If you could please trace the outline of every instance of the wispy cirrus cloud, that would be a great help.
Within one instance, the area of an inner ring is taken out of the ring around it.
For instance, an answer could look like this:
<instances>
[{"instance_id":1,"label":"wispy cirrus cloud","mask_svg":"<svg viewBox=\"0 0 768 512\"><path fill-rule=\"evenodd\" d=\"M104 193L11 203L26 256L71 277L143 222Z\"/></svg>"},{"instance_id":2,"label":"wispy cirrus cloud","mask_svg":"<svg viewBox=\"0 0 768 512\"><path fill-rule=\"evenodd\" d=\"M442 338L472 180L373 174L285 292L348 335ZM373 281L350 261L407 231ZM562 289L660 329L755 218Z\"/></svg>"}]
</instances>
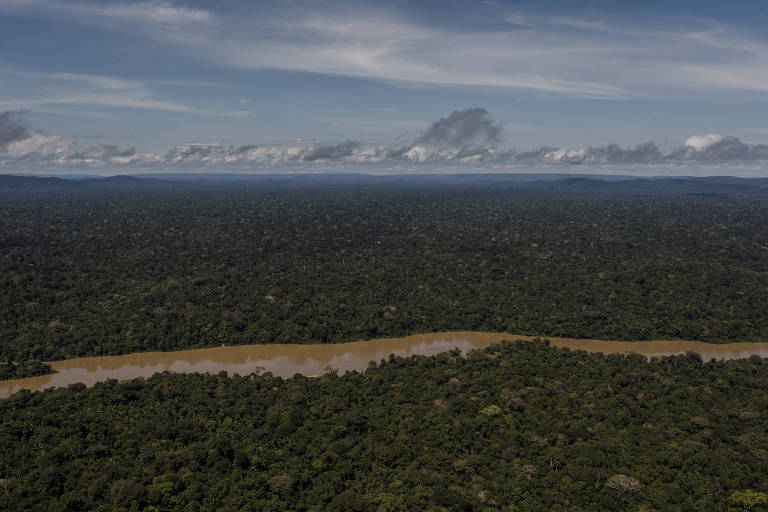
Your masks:
<instances>
[{"instance_id":1,"label":"wispy cirrus cloud","mask_svg":"<svg viewBox=\"0 0 768 512\"><path fill-rule=\"evenodd\" d=\"M160 1L153 1L129 4L107 5L77 3L69 4L70 8L79 13L92 16L108 18L114 18L126 21L148 22L166 25L197 24L213 22L214 16L209 12L202 9L196 9L180 6L176 6L168 2Z\"/></svg>"},{"instance_id":2,"label":"wispy cirrus cloud","mask_svg":"<svg viewBox=\"0 0 768 512\"><path fill-rule=\"evenodd\" d=\"M226 69L281 69L366 78L375 80L447 86L508 88L579 97L610 99L733 99L744 93L764 94L768 80L768 44L716 20L670 16L644 19L620 15L584 18L562 13L551 14L533 9L496 7L498 17L486 25L450 26L414 17L408 11L388 5L354 4L324 4L322 12L315 4L299 2L287 7L275 4L256 4L243 11L218 12L167 2L65 2L57 0L0 0L6 9L38 16L65 17L71 22L91 24L152 39L167 50Z\"/></svg>"},{"instance_id":3,"label":"wispy cirrus cloud","mask_svg":"<svg viewBox=\"0 0 768 512\"><path fill-rule=\"evenodd\" d=\"M520 88L587 97L614 98L632 94L621 86L602 80L595 80L585 74L557 72L543 61L551 58L559 41L526 41L513 32L501 31L464 32L417 24L382 13L357 12L341 14L338 19L329 20L324 15L299 9L292 18L258 18L245 32L231 26L225 35L216 31L179 31L163 36L168 42L193 51L202 57L221 66L245 69L271 68L367 78L376 80L454 86ZM604 46L581 49L585 52L604 51Z\"/></svg>"},{"instance_id":4,"label":"wispy cirrus cloud","mask_svg":"<svg viewBox=\"0 0 768 512\"><path fill-rule=\"evenodd\" d=\"M34 11L45 10L48 15L53 14L61 16L75 16L85 21L90 20L109 20L133 23L149 23L165 26L197 25L214 22L215 18L209 11L205 10L176 5L166 1L130 2L111 3L107 2L83 2L51 0L0 0L0 7L12 8L23 11Z\"/></svg>"},{"instance_id":5,"label":"wispy cirrus cloud","mask_svg":"<svg viewBox=\"0 0 768 512\"><path fill-rule=\"evenodd\" d=\"M146 93L138 91L131 94L104 92L92 92L88 91L55 96L33 98L25 100L21 99L15 100L9 103L20 104L30 107L36 105L45 105L68 104L105 107L120 107L159 110L171 112L206 113L205 111L174 102L159 100Z\"/></svg>"},{"instance_id":6,"label":"wispy cirrus cloud","mask_svg":"<svg viewBox=\"0 0 768 512\"><path fill-rule=\"evenodd\" d=\"M241 117L251 114L246 110L217 112L199 108L159 97L151 88L153 84L181 86L205 87L227 85L214 82L177 80L171 81L145 81L125 79L118 77L79 73L61 72L34 72L0 68L0 76L33 78L44 85L37 91L31 91L23 96L7 97L0 95L0 108L43 110L39 107L62 105L76 105L96 107L145 109L170 112Z\"/></svg>"}]
</instances>

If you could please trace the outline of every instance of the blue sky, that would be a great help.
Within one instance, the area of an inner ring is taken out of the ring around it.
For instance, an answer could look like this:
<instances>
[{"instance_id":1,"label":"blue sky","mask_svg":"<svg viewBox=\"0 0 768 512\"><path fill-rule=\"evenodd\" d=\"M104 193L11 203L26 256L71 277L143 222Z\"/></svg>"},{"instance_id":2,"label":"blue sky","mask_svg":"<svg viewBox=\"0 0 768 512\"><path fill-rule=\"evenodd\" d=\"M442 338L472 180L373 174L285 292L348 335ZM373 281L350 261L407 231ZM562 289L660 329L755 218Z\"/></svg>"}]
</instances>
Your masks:
<instances>
[{"instance_id":1,"label":"blue sky","mask_svg":"<svg viewBox=\"0 0 768 512\"><path fill-rule=\"evenodd\" d=\"M110 172L130 170L214 170L224 166L244 171L277 168L373 166L391 170L450 165L500 170L521 165L592 164L629 172L701 173L717 170L738 174L763 175L763 158L768 152L768 1L738 2L738 8L722 2L616 1L482 2L237 2L0 0L0 111L12 112L3 119L24 126L23 137L3 142L0 126L0 172L31 168L48 170ZM502 136L491 141L471 137L460 144L488 150L471 154L443 143L413 149L435 121L475 122L481 119L501 125ZM615 144L628 149L652 140L658 152L623 153L591 151ZM356 143L321 159L315 149L350 140ZM535 158L518 156L544 147ZM450 118L453 111L469 113Z\"/></svg>"}]
</instances>

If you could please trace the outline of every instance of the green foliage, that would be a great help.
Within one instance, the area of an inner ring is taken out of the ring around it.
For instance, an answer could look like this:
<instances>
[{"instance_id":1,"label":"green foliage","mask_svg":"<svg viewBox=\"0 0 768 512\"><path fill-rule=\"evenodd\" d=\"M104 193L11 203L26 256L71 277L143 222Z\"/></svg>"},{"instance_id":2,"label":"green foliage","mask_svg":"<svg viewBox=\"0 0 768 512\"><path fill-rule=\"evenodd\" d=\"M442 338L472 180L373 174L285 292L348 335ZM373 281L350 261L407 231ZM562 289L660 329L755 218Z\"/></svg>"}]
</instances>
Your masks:
<instances>
[{"instance_id":1,"label":"green foliage","mask_svg":"<svg viewBox=\"0 0 768 512\"><path fill-rule=\"evenodd\" d=\"M762 196L706 197L679 195L587 194L524 190L509 185L417 186L292 188L281 186L223 186L97 190L46 196L22 195L3 197L0 207L0 360L48 359L246 343L326 343L447 330L483 330L539 335L616 339L692 339L710 341L768 340L765 276L768 271L768 204Z\"/></svg>"},{"instance_id":2,"label":"green foliage","mask_svg":"<svg viewBox=\"0 0 768 512\"><path fill-rule=\"evenodd\" d=\"M494 405L489 405L481 410L480 413L481 414L485 416L491 417L500 415L502 411L501 410L498 406Z\"/></svg>"},{"instance_id":3,"label":"green foliage","mask_svg":"<svg viewBox=\"0 0 768 512\"><path fill-rule=\"evenodd\" d=\"M87 389L84 385L32 393L24 390L0 402L0 510L194 510L203 511L230 510L510 510L626 510L631 511L758 510L765 508L768 489L768 360L754 359L706 363L683 355L650 361L638 356L603 355L554 348L540 342L505 343L463 357L453 352L433 357L391 358L360 373L328 374L316 378L296 377L161 374L124 383L109 381Z\"/></svg>"},{"instance_id":4,"label":"green foliage","mask_svg":"<svg viewBox=\"0 0 768 512\"><path fill-rule=\"evenodd\" d=\"M751 490L745 490L743 491L734 491L728 498L728 504L739 510L755 510L766 509L760 506L768 504L768 494Z\"/></svg>"},{"instance_id":5,"label":"green foliage","mask_svg":"<svg viewBox=\"0 0 768 512\"><path fill-rule=\"evenodd\" d=\"M10 361L7 363L0 363L0 380L16 379L56 373L50 365L34 360L18 362L17 363Z\"/></svg>"}]
</instances>

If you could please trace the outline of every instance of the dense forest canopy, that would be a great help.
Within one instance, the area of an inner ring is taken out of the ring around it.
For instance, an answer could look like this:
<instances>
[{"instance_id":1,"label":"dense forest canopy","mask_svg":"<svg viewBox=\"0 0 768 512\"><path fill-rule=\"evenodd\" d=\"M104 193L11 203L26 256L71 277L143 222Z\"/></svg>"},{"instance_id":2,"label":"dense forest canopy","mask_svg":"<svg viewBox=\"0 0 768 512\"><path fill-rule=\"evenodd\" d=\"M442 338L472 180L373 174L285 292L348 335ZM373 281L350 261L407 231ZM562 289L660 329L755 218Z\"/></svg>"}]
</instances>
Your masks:
<instances>
[{"instance_id":1,"label":"dense forest canopy","mask_svg":"<svg viewBox=\"0 0 768 512\"><path fill-rule=\"evenodd\" d=\"M768 194L734 183L713 194L712 184L596 185L578 179L543 185L498 181L472 184L448 179L394 183L340 182L146 183L132 177L100 183L14 180L0 191L0 379L49 372L38 360L243 343L328 343L429 331L479 330L607 339L693 339L715 342L768 339ZM541 341L499 344L464 357L456 350L433 357L389 358L363 372L282 379L269 374L244 376L158 374L151 378L17 394L0 401L0 510L260 511L303 510L598 510L657 511L768 510L768 364L759 358L709 363L692 354L649 361L640 356L606 356L556 349Z\"/></svg>"},{"instance_id":2,"label":"dense forest canopy","mask_svg":"<svg viewBox=\"0 0 768 512\"><path fill-rule=\"evenodd\" d=\"M715 342L768 340L768 203L766 194L697 194L627 189L607 192L499 183L473 185L429 184L293 186L285 183L237 184L132 185L134 178L124 185L32 192L0 191L0 361L18 361L245 343L326 343L445 330L489 330L524 334L632 340L689 339Z\"/></svg>"},{"instance_id":3,"label":"dense forest canopy","mask_svg":"<svg viewBox=\"0 0 768 512\"><path fill-rule=\"evenodd\" d=\"M4 363L0 362L0 380L5 380L22 378L48 374L54 371L50 365L34 360L30 360L17 363L11 361Z\"/></svg>"},{"instance_id":4,"label":"dense forest canopy","mask_svg":"<svg viewBox=\"0 0 768 512\"><path fill-rule=\"evenodd\" d=\"M32 393L24 390L0 402L0 510L183 510L189 511L372 510L477 510L526 511L577 510L678 511L703 510L766 510L768 491L768 364L759 358L705 363L695 356L678 356L649 362L641 356L605 356L552 348L541 342L504 343L460 358L458 351L433 357L392 358L361 373L282 379L269 376L162 375L119 384L113 380L87 389L84 385Z\"/></svg>"}]
</instances>

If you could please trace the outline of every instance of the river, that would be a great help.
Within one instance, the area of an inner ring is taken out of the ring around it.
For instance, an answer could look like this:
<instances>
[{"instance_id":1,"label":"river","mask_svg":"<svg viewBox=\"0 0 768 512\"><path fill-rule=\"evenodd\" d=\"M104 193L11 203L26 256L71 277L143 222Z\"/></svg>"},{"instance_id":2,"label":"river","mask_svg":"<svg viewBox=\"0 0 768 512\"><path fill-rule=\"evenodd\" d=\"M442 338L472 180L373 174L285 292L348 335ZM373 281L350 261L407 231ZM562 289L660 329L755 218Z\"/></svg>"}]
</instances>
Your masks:
<instances>
[{"instance_id":1,"label":"river","mask_svg":"<svg viewBox=\"0 0 768 512\"><path fill-rule=\"evenodd\" d=\"M336 368L342 374L348 370L364 370L370 361L379 361L389 356L432 355L457 348L464 352L485 347L502 340L521 339L531 341L534 337L503 333L450 332L413 335L401 338L391 338L336 344L314 345L300 345L280 344L230 346L169 352L146 352L115 356L77 358L49 363L58 373L30 378L0 381L0 399L22 389L37 390L80 383L90 386L106 379L124 380L140 377L149 377L156 373L166 371L181 373L205 372L247 375L254 372L272 372L275 376L290 377L296 374L311 376L322 374L329 368ZM704 360L745 358L755 355L768 358L768 342L750 343L711 344L692 341L657 341L627 342L547 337L553 346L606 354L621 353L635 353L650 357L697 352Z\"/></svg>"}]
</instances>

